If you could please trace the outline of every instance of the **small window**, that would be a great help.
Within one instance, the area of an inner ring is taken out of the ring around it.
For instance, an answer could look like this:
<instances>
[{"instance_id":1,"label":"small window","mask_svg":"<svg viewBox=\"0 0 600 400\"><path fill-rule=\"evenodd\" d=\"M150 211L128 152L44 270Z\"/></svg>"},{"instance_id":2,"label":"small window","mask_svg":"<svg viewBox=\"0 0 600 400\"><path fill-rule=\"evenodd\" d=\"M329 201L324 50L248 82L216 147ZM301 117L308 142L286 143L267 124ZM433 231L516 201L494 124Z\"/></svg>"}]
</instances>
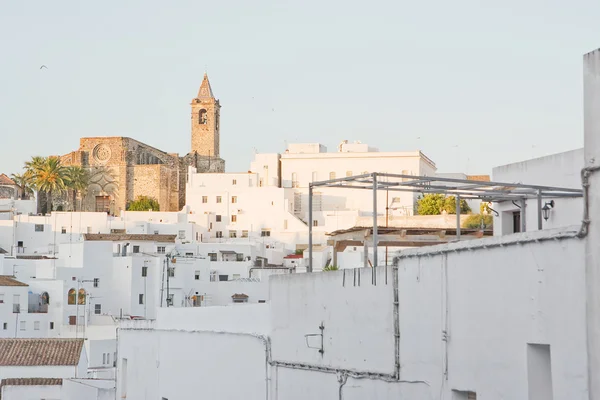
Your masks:
<instances>
[{"instance_id":1,"label":"small window","mask_svg":"<svg viewBox=\"0 0 600 400\"><path fill-rule=\"evenodd\" d=\"M210 282L214 282L218 281L218 272L216 271L211 271L210 274Z\"/></svg>"},{"instance_id":2,"label":"small window","mask_svg":"<svg viewBox=\"0 0 600 400\"><path fill-rule=\"evenodd\" d=\"M3 323L3 330L7 330L8 326L8 323L4 322L6 323Z\"/></svg>"},{"instance_id":3,"label":"small window","mask_svg":"<svg viewBox=\"0 0 600 400\"><path fill-rule=\"evenodd\" d=\"M144 304L144 294L139 294L139 303L140 305Z\"/></svg>"},{"instance_id":4,"label":"small window","mask_svg":"<svg viewBox=\"0 0 600 400\"><path fill-rule=\"evenodd\" d=\"M34 321L34 330L40 330L40 321Z\"/></svg>"},{"instance_id":5,"label":"small window","mask_svg":"<svg viewBox=\"0 0 600 400\"><path fill-rule=\"evenodd\" d=\"M110 353L108 353L106 354L107 358L106 356L107 359L107 363L105 364L110 364Z\"/></svg>"},{"instance_id":6,"label":"small window","mask_svg":"<svg viewBox=\"0 0 600 400\"><path fill-rule=\"evenodd\" d=\"M208 253L208 255L210 259L210 261L217 261L217 253Z\"/></svg>"},{"instance_id":7,"label":"small window","mask_svg":"<svg viewBox=\"0 0 600 400\"><path fill-rule=\"evenodd\" d=\"M266 303L266 301L264 300L258 300L258 303Z\"/></svg>"},{"instance_id":8,"label":"small window","mask_svg":"<svg viewBox=\"0 0 600 400\"><path fill-rule=\"evenodd\" d=\"M318 220L313 220L313 227L317 227L318 225Z\"/></svg>"},{"instance_id":9,"label":"small window","mask_svg":"<svg viewBox=\"0 0 600 400\"><path fill-rule=\"evenodd\" d=\"M196 280L200 280L200 271L196 270L198 271L195 271L194 275L194 279Z\"/></svg>"},{"instance_id":10,"label":"small window","mask_svg":"<svg viewBox=\"0 0 600 400\"><path fill-rule=\"evenodd\" d=\"M93 227L89 226L85 229L87 229L87 233L90 234L92 233L92 228Z\"/></svg>"},{"instance_id":11,"label":"small window","mask_svg":"<svg viewBox=\"0 0 600 400\"><path fill-rule=\"evenodd\" d=\"M236 185L237 184L237 180L235 179L232 180L232 185Z\"/></svg>"},{"instance_id":12,"label":"small window","mask_svg":"<svg viewBox=\"0 0 600 400\"><path fill-rule=\"evenodd\" d=\"M168 269L168 275L170 278L174 278L175 276L175 267L171 267L169 268Z\"/></svg>"},{"instance_id":13,"label":"small window","mask_svg":"<svg viewBox=\"0 0 600 400\"><path fill-rule=\"evenodd\" d=\"M240 262L244 261L244 255L240 253L237 253L236 256L236 261Z\"/></svg>"},{"instance_id":14,"label":"small window","mask_svg":"<svg viewBox=\"0 0 600 400\"><path fill-rule=\"evenodd\" d=\"M186 231L184 230L179 230L178 235L180 240L181 239L185 239L186 237Z\"/></svg>"},{"instance_id":15,"label":"small window","mask_svg":"<svg viewBox=\"0 0 600 400\"><path fill-rule=\"evenodd\" d=\"M237 196L232 196L231 199L231 203L237 203Z\"/></svg>"},{"instance_id":16,"label":"small window","mask_svg":"<svg viewBox=\"0 0 600 400\"><path fill-rule=\"evenodd\" d=\"M93 281L93 287L98 288L99 286L99 278L94 278Z\"/></svg>"},{"instance_id":17,"label":"small window","mask_svg":"<svg viewBox=\"0 0 600 400\"><path fill-rule=\"evenodd\" d=\"M229 231L229 237L232 238L237 238L237 231Z\"/></svg>"},{"instance_id":18,"label":"small window","mask_svg":"<svg viewBox=\"0 0 600 400\"><path fill-rule=\"evenodd\" d=\"M147 277L147 272L148 268L147 266L143 266L142 269L142 271L141 276L143 277Z\"/></svg>"},{"instance_id":19,"label":"small window","mask_svg":"<svg viewBox=\"0 0 600 400\"><path fill-rule=\"evenodd\" d=\"M139 253L140 251L140 246L138 245L134 245L133 248L133 253Z\"/></svg>"},{"instance_id":20,"label":"small window","mask_svg":"<svg viewBox=\"0 0 600 400\"><path fill-rule=\"evenodd\" d=\"M222 216L220 215L216 215L216 222L221 222L222 220Z\"/></svg>"},{"instance_id":21,"label":"small window","mask_svg":"<svg viewBox=\"0 0 600 400\"><path fill-rule=\"evenodd\" d=\"M54 329L54 322L50 322L49 325L49 329L52 330Z\"/></svg>"},{"instance_id":22,"label":"small window","mask_svg":"<svg viewBox=\"0 0 600 400\"><path fill-rule=\"evenodd\" d=\"M218 238L222 238L223 236L223 235L222 231L217 231L216 233L216 237Z\"/></svg>"},{"instance_id":23,"label":"small window","mask_svg":"<svg viewBox=\"0 0 600 400\"><path fill-rule=\"evenodd\" d=\"M20 329L21 331L25 331L26 329L26 321L20 321Z\"/></svg>"},{"instance_id":24,"label":"small window","mask_svg":"<svg viewBox=\"0 0 600 400\"><path fill-rule=\"evenodd\" d=\"M158 235L159 233L159 231L157 230L155 230L153 231L154 235Z\"/></svg>"},{"instance_id":25,"label":"small window","mask_svg":"<svg viewBox=\"0 0 600 400\"><path fill-rule=\"evenodd\" d=\"M101 304L95 304L95 313L96 315L100 315L101 313Z\"/></svg>"},{"instance_id":26,"label":"small window","mask_svg":"<svg viewBox=\"0 0 600 400\"><path fill-rule=\"evenodd\" d=\"M160 254L165 254L166 250L165 246L157 246L157 253Z\"/></svg>"},{"instance_id":27,"label":"small window","mask_svg":"<svg viewBox=\"0 0 600 400\"><path fill-rule=\"evenodd\" d=\"M269 229L262 229L261 232L261 237L270 237L270 233L271 233Z\"/></svg>"},{"instance_id":28,"label":"small window","mask_svg":"<svg viewBox=\"0 0 600 400\"><path fill-rule=\"evenodd\" d=\"M242 230L242 236L240 237L244 238L248 238L248 230Z\"/></svg>"},{"instance_id":29,"label":"small window","mask_svg":"<svg viewBox=\"0 0 600 400\"><path fill-rule=\"evenodd\" d=\"M336 174L335 172L331 172L329 173L329 177L330 181L332 179L336 179Z\"/></svg>"},{"instance_id":30,"label":"small window","mask_svg":"<svg viewBox=\"0 0 600 400\"><path fill-rule=\"evenodd\" d=\"M222 203L222 196L216 196L216 203Z\"/></svg>"},{"instance_id":31,"label":"small window","mask_svg":"<svg viewBox=\"0 0 600 400\"><path fill-rule=\"evenodd\" d=\"M237 215L232 215L231 218L231 222L237 222Z\"/></svg>"},{"instance_id":32,"label":"small window","mask_svg":"<svg viewBox=\"0 0 600 400\"><path fill-rule=\"evenodd\" d=\"M13 313L20 313L20 295L13 295Z\"/></svg>"},{"instance_id":33,"label":"small window","mask_svg":"<svg viewBox=\"0 0 600 400\"><path fill-rule=\"evenodd\" d=\"M106 353L103 353L103 360L102 364L106 364Z\"/></svg>"},{"instance_id":34,"label":"small window","mask_svg":"<svg viewBox=\"0 0 600 400\"><path fill-rule=\"evenodd\" d=\"M79 290L78 297L78 304L81 305L85 305L86 303L87 292L83 288Z\"/></svg>"},{"instance_id":35,"label":"small window","mask_svg":"<svg viewBox=\"0 0 600 400\"><path fill-rule=\"evenodd\" d=\"M260 178L259 181L259 187L262 187L263 185L263 178Z\"/></svg>"},{"instance_id":36,"label":"small window","mask_svg":"<svg viewBox=\"0 0 600 400\"><path fill-rule=\"evenodd\" d=\"M202 203L207 203L208 201L208 196L202 196Z\"/></svg>"},{"instance_id":37,"label":"small window","mask_svg":"<svg viewBox=\"0 0 600 400\"><path fill-rule=\"evenodd\" d=\"M219 277L219 281L228 281L228 275L222 274L221 276L221 274L217 277Z\"/></svg>"},{"instance_id":38,"label":"small window","mask_svg":"<svg viewBox=\"0 0 600 400\"><path fill-rule=\"evenodd\" d=\"M211 221L209 225L209 230L212 230L213 226L213 224Z\"/></svg>"},{"instance_id":39,"label":"small window","mask_svg":"<svg viewBox=\"0 0 600 400\"><path fill-rule=\"evenodd\" d=\"M63 226L62 228L61 226L61 234L66 234L67 232L67 228Z\"/></svg>"},{"instance_id":40,"label":"small window","mask_svg":"<svg viewBox=\"0 0 600 400\"><path fill-rule=\"evenodd\" d=\"M187 257L193 257L194 255L194 253L190 252L186 252L185 255Z\"/></svg>"},{"instance_id":41,"label":"small window","mask_svg":"<svg viewBox=\"0 0 600 400\"><path fill-rule=\"evenodd\" d=\"M35 224L35 232L43 232L44 230L44 225L42 224Z\"/></svg>"},{"instance_id":42,"label":"small window","mask_svg":"<svg viewBox=\"0 0 600 400\"><path fill-rule=\"evenodd\" d=\"M76 292L73 288L68 291L68 305L75 305L76 303Z\"/></svg>"}]
</instances>

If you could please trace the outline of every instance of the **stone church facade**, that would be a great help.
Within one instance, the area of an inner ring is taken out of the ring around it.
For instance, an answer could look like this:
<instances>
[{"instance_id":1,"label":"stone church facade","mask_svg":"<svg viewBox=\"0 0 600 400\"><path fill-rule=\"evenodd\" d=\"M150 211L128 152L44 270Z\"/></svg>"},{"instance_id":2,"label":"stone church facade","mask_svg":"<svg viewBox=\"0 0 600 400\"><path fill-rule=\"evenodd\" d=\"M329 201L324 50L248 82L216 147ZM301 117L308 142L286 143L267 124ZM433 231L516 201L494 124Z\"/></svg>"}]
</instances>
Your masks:
<instances>
[{"instance_id":1,"label":"stone church facade","mask_svg":"<svg viewBox=\"0 0 600 400\"><path fill-rule=\"evenodd\" d=\"M184 156L174 153L168 153L128 137L91 137L81 138L78 150L62 156L61 160L64 165L77 165L88 169L91 177L89 187L82 195L78 209L85 211L107 212L116 215L122 210L126 209L127 203L142 195L158 199L161 211L179 211L185 206L185 190L188 166L193 166L200 172L224 172L225 162L220 157L219 145L220 131L220 104L213 94L207 75L205 74L197 96L191 103L191 152Z\"/></svg>"}]
</instances>

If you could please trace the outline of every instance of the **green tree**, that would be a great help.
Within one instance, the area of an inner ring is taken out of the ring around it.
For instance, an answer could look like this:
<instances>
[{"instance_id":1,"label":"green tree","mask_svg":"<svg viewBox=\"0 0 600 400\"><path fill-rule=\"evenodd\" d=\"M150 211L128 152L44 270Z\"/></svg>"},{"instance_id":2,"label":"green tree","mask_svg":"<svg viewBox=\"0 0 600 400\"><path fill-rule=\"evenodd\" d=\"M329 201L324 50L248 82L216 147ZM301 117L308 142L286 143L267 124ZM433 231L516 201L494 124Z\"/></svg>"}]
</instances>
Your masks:
<instances>
[{"instance_id":1,"label":"green tree","mask_svg":"<svg viewBox=\"0 0 600 400\"><path fill-rule=\"evenodd\" d=\"M66 169L61 163L59 158L55 157L49 157L44 159L43 163L32 168L31 173L35 187L39 190L47 194L47 211L52 211L52 195L58 193L62 193L67 188Z\"/></svg>"},{"instance_id":2,"label":"green tree","mask_svg":"<svg viewBox=\"0 0 600 400\"><path fill-rule=\"evenodd\" d=\"M65 171L66 179L66 183L68 188L72 193L72 206L74 211L77 211L76 203L77 201L77 195L79 192L83 193L87 190L89 183L90 175L88 170L79 166L68 166Z\"/></svg>"},{"instance_id":3,"label":"green tree","mask_svg":"<svg viewBox=\"0 0 600 400\"><path fill-rule=\"evenodd\" d=\"M21 174L11 174L11 178L19 187L21 191L21 195L20 196L21 200L28 199L34 192L33 187L33 183L31 177L25 173Z\"/></svg>"},{"instance_id":4,"label":"green tree","mask_svg":"<svg viewBox=\"0 0 600 400\"><path fill-rule=\"evenodd\" d=\"M478 229L482 228L485 229L489 229L493 228L493 219L492 215L476 214L472 214L467 217L462 223L462 227L468 229Z\"/></svg>"},{"instance_id":5,"label":"green tree","mask_svg":"<svg viewBox=\"0 0 600 400\"><path fill-rule=\"evenodd\" d=\"M449 214L456 214L456 198L453 196L446 196L442 194L431 193L433 194L426 194L419 199L417 203L417 213L420 215L440 215L444 210ZM472 211L465 200L461 200L460 205L461 213L467 213Z\"/></svg>"},{"instance_id":6,"label":"green tree","mask_svg":"<svg viewBox=\"0 0 600 400\"><path fill-rule=\"evenodd\" d=\"M136 200L128 202L126 209L129 211L147 211L151 210L155 211L159 211L159 205L158 201L154 198L146 196L139 196Z\"/></svg>"},{"instance_id":7,"label":"green tree","mask_svg":"<svg viewBox=\"0 0 600 400\"><path fill-rule=\"evenodd\" d=\"M339 267L335 265L329 265L325 267L324 266L323 271L335 271L339 270Z\"/></svg>"}]
</instances>

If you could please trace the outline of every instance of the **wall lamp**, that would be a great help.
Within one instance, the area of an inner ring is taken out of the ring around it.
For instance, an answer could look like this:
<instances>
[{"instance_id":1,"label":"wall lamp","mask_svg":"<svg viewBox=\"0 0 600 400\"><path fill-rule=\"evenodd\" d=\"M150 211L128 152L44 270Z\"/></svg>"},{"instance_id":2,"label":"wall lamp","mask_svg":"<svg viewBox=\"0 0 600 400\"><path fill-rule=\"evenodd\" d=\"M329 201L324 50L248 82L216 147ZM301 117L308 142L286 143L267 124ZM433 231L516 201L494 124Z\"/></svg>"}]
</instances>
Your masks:
<instances>
[{"instance_id":1,"label":"wall lamp","mask_svg":"<svg viewBox=\"0 0 600 400\"><path fill-rule=\"evenodd\" d=\"M555 204L553 200L549 201L551 202L546 202L544 206L542 208L542 215L545 221L549 220L550 212L553 209Z\"/></svg>"}]
</instances>

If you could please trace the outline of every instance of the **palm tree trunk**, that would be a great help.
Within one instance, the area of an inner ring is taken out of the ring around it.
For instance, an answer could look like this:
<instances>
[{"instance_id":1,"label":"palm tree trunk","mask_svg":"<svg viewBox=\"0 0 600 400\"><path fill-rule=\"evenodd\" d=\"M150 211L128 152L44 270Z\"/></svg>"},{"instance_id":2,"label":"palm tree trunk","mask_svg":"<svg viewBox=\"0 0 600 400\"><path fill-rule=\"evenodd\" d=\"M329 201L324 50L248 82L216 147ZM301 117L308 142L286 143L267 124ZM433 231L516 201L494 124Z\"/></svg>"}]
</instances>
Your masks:
<instances>
[{"instance_id":1,"label":"palm tree trunk","mask_svg":"<svg viewBox=\"0 0 600 400\"><path fill-rule=\"evenodd\" d=\"M73 189L73 211L77 211L76 203L77 199L77 190L75 189Z\"/></svg>"},{"instance_id":2,"label":"palm tree trunk","mask_svg":"<svg viewBox=\"0 0 600 400\"><path fill-rule=\"evenodd\" d=\"M48 191L47 194L47 202L50 214L52 211L52 191Z\"/></svg>"}]
</instances>

